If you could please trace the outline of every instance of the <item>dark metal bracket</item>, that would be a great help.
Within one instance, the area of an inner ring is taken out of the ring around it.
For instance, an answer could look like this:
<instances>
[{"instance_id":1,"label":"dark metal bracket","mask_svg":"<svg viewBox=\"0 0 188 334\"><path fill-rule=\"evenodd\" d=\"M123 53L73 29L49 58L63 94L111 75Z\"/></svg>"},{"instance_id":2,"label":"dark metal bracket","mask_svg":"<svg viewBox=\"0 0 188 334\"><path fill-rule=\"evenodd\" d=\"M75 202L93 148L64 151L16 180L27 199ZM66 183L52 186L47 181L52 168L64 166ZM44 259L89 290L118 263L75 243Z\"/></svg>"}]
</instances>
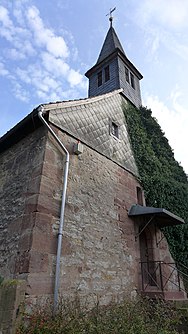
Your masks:
<instances>
[{"instance_id":1,"label":"dark metal bracket","mask_svg":"<svg viewBox=\"0 0 188 334\"><path fill-rule=\"evenodd\" d=\"M137 239L145 229L151 222L155 216L154 214L145 225L142 229L135 237L135 241L137 241Z\"/></svg>"},{"instance_id":2,"label":"dark metal bracket","mask_svg":"<svg viewBox=\"0 0 188 334\"><path fill-rule=\"evenodd\" d=\"M165 237L164 235L159 239L161 240L157 241L157 235L156 238L156 243L157 247L158 247L160 243Z\"/></svg>"}]
</instances>

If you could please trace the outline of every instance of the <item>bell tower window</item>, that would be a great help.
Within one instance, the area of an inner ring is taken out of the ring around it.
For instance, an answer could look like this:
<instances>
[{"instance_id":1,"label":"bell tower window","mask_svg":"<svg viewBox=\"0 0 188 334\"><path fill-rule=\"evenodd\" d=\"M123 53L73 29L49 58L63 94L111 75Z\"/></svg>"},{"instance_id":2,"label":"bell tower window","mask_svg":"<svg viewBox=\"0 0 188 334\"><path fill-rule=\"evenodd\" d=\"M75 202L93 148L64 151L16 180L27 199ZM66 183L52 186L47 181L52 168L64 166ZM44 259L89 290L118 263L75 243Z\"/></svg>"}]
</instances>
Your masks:
<instances>
[{"instance_id":1,"label":"bell tower window","mask_svg":"<svg viewBox=\"0 0 188 334\"><path fill-rule=\"evenodd\" d=\"M131 72L130 75L130 79L132 88L135 89L135 83L134 76Z\"/></svg>"},{"instance_id":2,"label":"bell tower window","mask_svg":"<svg viewBox=\"0 0 188 334\"><path fill-rule=\"evenodd\" d=\"M125 77L127 82L129 83L130 82L129 77L129 71L127 67L125 67Z\"/></svg>"},{"instance_id":3,"label":"bell tower window","mask_svg":"<svg viewBox=\"0 0 188 334\"><path fill-rule=\"evenodd\" d=\"M98 71L97 77L98 83L98 87L102 85L102 71L100 71L99 73Z\"/></svg>"},{"instance_id":4,"label":"bell tower window","mask_svg":"<svg viewBox=\"0 0 188 334\"><path fill-rule=\"evenodd\" d=\"M106 83L109 79L110 81L110 74L109 65L104 68L105 77L105 81Z\"/></svg>"}]
</instances>

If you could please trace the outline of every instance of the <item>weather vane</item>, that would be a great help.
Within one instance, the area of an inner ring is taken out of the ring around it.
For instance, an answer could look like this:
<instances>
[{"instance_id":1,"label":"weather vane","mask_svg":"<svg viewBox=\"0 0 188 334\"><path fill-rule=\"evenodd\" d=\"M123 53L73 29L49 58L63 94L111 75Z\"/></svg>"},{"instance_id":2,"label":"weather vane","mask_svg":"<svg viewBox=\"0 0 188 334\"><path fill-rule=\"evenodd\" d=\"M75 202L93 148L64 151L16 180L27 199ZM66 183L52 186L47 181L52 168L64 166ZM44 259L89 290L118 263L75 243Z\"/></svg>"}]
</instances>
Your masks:
<instances>
[{"instance_id":1,"label":"weather vane","mask_svg":"<svg viewBox=\"0 0 188 334\"><path fill-rule=\"evenodd\" d=\"M109 16L110 25L112 26L113 16L112 17L112 12L116 10L116 8L115 6L112 10L110 7L110 11L107 15L106 13L106 16Z\"/></svg>"}]
</instances>

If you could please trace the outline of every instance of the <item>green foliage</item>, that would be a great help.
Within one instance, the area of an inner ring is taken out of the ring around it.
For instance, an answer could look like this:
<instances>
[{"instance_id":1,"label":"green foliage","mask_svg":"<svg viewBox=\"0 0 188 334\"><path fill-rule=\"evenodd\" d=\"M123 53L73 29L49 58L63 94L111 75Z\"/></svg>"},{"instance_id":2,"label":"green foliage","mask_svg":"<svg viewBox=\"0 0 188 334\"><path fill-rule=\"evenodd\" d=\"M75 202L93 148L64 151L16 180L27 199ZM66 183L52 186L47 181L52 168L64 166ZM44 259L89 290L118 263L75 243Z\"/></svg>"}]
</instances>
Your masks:
<instances>
[{"instance_id":1,"label":"green foliage","mask_svg":"<svg viewBox=\"0 0 188 334\"><path fill-rule=\"evenodd\" d=\"M145 192L147 206L162 207L181 217L188 223L188 184L187 177L183 169L175 159L174 154L168 142L168 141L156 120L152 115L152 111L144 107L136 108L131 105L124 105L123 108L128 129L130 139L136 162L139 171L140 179ZM188 267L188 224L187 224L176 227L170 227L165 229L165 234L168 240L171 251L173 256L177 262L182 263Z\"/></svg>"},{"instance_id":2,"label":"green foliage","mask_svg":"<svg viewBox=\"0 0 188 334\"><path fill-rule=\"evenodd\" d=\"M0 285L3 283L4 279L1 275L0 278Z\"/></svg>"},{"instance_id":3,"label":"green foliage","mask_svg":"<svg viewBox=\"0 0 188 334\"><path fill-rule=\"evenodd\" d=\"M88 334L147 334L176 334L178 333L176 329L180 321L181 316L179 312L175 310L168 304L161 301L155 301L155 302L144 299L140 299L134 302L126 301L121 304L113 304L106 306L100 306L97 303L92 310L85 309L77 303L64 304L60 307L58 312L54 318L49 309L45 305L45 308L36 310L31 316L27 315L27 326L25 320L15 334L79 334L83 333Z\"/></svg>"},{"instance_id":4,"label":"green foliage","mask_svg":"<svg viewBox=\"0 0 188 334\"><path fill-rule=\"evenodd\" d=\"M14 279L6 279L6 280L2 278L1 285L2 283L4 287L7 287L16 285L20 282L18 280Z\"/></svg>"}]
</instances>

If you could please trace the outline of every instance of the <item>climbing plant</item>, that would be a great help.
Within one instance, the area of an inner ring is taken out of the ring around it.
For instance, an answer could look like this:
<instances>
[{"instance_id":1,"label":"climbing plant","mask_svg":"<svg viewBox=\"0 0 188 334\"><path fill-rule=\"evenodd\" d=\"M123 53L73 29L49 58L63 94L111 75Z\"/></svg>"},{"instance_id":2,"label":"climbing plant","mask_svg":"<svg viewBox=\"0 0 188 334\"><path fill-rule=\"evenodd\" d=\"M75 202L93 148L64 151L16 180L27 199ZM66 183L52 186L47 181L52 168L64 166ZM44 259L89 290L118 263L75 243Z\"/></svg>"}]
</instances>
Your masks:
<instances>
[{"instance_id":1,"label":"climbing plant","mask_svg":"<svg viewBox=\"0 0 188 334\"><path fill-rule=\"evenodd\" d=\"M146 202L148 206L161 207L170 211L184 219L186 224L173 227L164 228L164 232L169 244L171 252L174 258L178 263L182 263L188 267L188 184L187 177L181 165L175 160L173 151L168 142L168 141L156 119L152 115L152 111L145 107L141 107L138 109L131 105L125 104L123 108L124 113L132 148L139 173L141 183L144 189L145 193Z\"/></svg>"}]
</instances>

